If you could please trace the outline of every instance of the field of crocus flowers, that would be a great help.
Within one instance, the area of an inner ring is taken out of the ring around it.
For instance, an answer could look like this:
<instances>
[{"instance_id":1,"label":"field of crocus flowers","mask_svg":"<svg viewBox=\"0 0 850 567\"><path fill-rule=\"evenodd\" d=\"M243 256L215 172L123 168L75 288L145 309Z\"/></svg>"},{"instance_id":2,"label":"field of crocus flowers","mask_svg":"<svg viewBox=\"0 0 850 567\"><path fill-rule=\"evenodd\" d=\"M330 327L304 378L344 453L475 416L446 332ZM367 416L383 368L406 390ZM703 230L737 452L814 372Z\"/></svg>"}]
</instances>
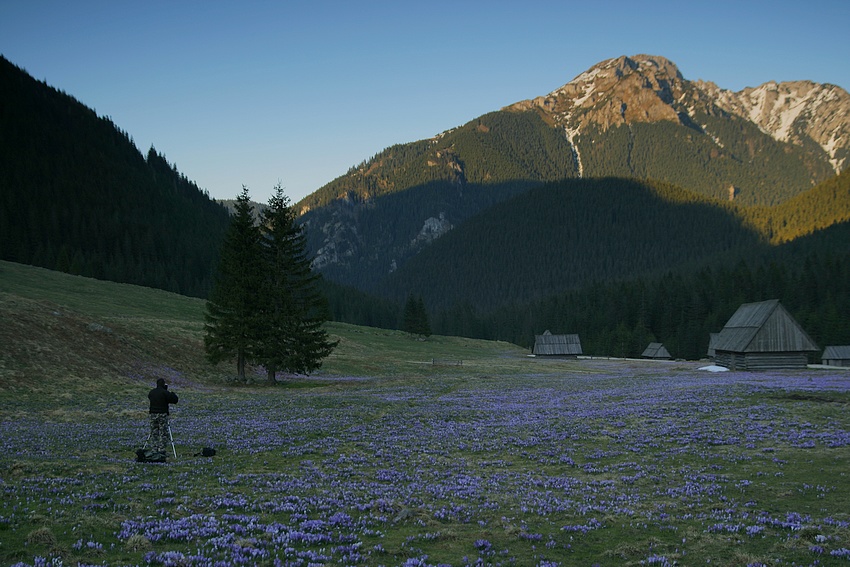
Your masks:
<instances>
[{"instance_id":1,"label":"field of crocus flowers","mask_svg":"<svg viewBox=\"0 0 850 567\"><path fill-rule=\"evenodd\" d=\"M528 368L526 373L479 375L464 367L404 378L325 377L301 380L301 387L206 388L176 374L170 382L182 398L171 420L178 456L164 465L134 463L133 449L145 441L148 426L139 408L148 384L140 377L139 396L105 400L96 393L61 410L30 412L21 405L6 411L0 426L3 461L0 508L0 559L5 564L30 565L686 565L836 565L850 562L850 417L847 412L850 374L817 369L793 373L710 373L693 363L587 360L552 363L529 359L511 364ZM218 449L213 458L191 456L205 446Z\"/></svg>"},{"instance_id":2,"label":"field of crocus flowers","mask_svg":"<svg viewBox=\"0 0 850 567\"><path fill-rule=\"evenodd\" d=\"M820 368L772 373L708 372L704 363L593 359L544 361L508 344L447 337L418 341L397 332L332 324L328 328L341 343L320 372L311 377L287 377L279 386L265 386L261 370L251 385L235 385L226 379L233 369L205 365L202 352L202 302L156 291L82 279L0 262L0 492L0 565L31 566L112 565L169 566L281 565L422 566L452 565L584 566L659 565L790 566L850 564L850 370ZM181 398L171 417L177 455L164 464L137 464L134 451L148 438L146 393L161 376ZM215 457L193 456L205 446L217 449Z\"/></svg>"}]
</instances>

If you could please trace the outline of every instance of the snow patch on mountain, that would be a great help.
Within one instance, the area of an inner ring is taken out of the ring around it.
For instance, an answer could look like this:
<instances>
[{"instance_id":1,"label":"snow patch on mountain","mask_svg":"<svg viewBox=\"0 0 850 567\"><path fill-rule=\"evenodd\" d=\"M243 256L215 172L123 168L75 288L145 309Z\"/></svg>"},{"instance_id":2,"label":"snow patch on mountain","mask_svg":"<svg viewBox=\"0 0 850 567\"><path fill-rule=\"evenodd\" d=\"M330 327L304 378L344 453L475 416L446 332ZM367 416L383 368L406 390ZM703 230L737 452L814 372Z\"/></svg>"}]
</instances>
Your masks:
<instances>
[{"instance_id":1,"label":"snow patch on mountain","mask_svg":"<svg viewBox=\"0 0 850 567\"><path fill-rule=\"evenodd\" d=\"M716 101L717 106L728 112L749 120L767 134L781 142L799 144L807 137L819 145L828 156L829 161L837 174L845 167L846 156L850 141L846 138L850 130L850 94L840 88L833 85L801 81L779 83L772 81L754 88L748 88L736 93L722 89L711 83L700 82L696 84Z\"/></svg>"},{"instance_id":2,"label":"snow patch on mountain","mask_svg":"<svg viewBox=\"0 0 850 567\"><path fill-rule=\"evenodd\" d=\"M580 151L576 141L576 139L579 133L579 128L571 128L568 126L564 127L565 134L571 146L575 162L577 167L578 177L583 179L583 166ZM567 117L567 122L569 122Z\"/></svg>"},{"instance_id":3,"label":"snow patch on mountain","mask_svg":"<svg viewBox=\"0 0 850 567\"><path fill-rule=\"evenodd\" d=\"M840 172L845 160L836 158L836 151L840 148L839 144L843 138L839 131L835 131L827 142L824 147L830 157L830 164L832 165L836 172Z\"/></svg>"},{"instance_id":4,"label":"snow patch on mountain","mask_svg":"<svg viewBox=\"0 0 850 567\"><path fill-rule=\"evenodd\" d=\"M788 142L790 138L792 126L807 108L811 100L811 92L800 95L800 93L781 93L777 82L769 82L749 92L747 96L751 104L748 116L754 123L762 125L764 130L779 141Z\"/></svg>"}]
</instances>

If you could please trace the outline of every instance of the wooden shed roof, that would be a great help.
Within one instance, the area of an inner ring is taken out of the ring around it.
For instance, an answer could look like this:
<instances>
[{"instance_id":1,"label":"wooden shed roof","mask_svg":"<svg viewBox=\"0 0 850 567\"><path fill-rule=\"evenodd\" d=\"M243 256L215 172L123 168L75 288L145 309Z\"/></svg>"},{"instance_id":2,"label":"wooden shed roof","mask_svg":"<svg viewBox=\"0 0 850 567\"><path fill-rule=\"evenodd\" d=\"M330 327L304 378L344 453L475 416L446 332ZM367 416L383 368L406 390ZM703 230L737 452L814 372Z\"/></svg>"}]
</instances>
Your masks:
<instances>
[{"instance_id":1,"label":"wooden shed roof","mask_svg":"<svg viewBox=\"0 0 850 567\"><path fill-rule=\"evenodd\" d=\"M581 355L582 351L579 337L577 334L557 335L553 335L548 329L544 334L535 336L535 342L533 350L533 354L538 355Z\"/></svg>"},{"instance_id":2,"label":"wooden shed roof","mask_svg":"<svg viewBox=\"0 0 850 567\"><path fill-rule=\"evenodd\" d=\"M663 345L662 343L650 343L642 354L643 357L654 358L671 358L671 356L667 349Z\"/></svg>"},{"instance_id":3,"label":"wooden shed roof","mask_svg":"<svg viewBox=\"0 0 850 567\"><path fill-rule=\"evenodd\" d=\"M821 359L831 359L850 360L850 345L845 346L826 346Z\"/></svg>"},{"instance_id":4,"label":"wooden shed roof","mask_svg":"<svg viewBox=\"0 0 850 567\"><path fill-rule=\"evenodd\" d=\"M725 351L745 353L750 352L798 352L819 350L814 342L777 299L741 305L729 320L718 335L714 347L715 351Z\"/></svg>"}]
</instances>

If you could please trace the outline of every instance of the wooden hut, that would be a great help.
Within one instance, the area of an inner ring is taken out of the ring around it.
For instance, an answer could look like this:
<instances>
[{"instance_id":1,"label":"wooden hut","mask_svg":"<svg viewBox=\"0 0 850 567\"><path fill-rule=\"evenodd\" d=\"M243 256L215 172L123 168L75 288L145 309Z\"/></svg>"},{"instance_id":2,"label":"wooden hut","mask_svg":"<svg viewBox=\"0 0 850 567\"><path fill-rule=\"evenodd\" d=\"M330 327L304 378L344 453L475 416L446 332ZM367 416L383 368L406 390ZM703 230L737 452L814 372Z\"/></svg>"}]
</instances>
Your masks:
<instances>
[{"instance_id":1,"label":"wooden hut","mask_svg":"<svg viewBox=\"0 0 850 567\"><path fill-rule=\"evenodd\" d=\"M714 344L715 360L718 364L733 370L759 370L805 368L808 362L808 354L819 350L814 342L778 300L766 301L741 305L729 320L719 334Z\"/></svg>"},{"instance_id":2,"label":"wooden hut","mask_svg":"<svg viewBox=\"0 0 850 567\"><path fill-rule=\"evenodd\" d=\"M822 358L822 364L830 366L850 367L850 346L826 346Z\"/></svg>"},{"instance_id":3,"label":"wooden hut","mask_svg":"<svg viewBox=\"0 0 850 567\"><path fill-rule=\"evenodd\" d=\"M582 354L582 350L580 340L578 334L558 335L553 335L548 329L541 335L536 335L532 353L537 356L553 356L574 358Z\"/></svg>"},{"instance_id":4,"label":"wooden hut","mask_svg":"<svg viewBox=\"0 0 850 567\"><path fill-rule=\"evenodd\" d=\"M710 333L708 351L708 358L711 360L715 360L716 356L716 350L715 346L717 342L718 336L719 338L719 333Z\"/></svg>"},{"instance_id":5,"label":"wooden hut","mask_svg":"<svg viewBox=\"0 0 850 567\"><path fill-rule=\"evenodd\" d=\"M662 343L652 342L648 346L642 354L642 357L647 358L661 360L668 360L672 358L668 351Z\"/></svg>"}]
</instances>

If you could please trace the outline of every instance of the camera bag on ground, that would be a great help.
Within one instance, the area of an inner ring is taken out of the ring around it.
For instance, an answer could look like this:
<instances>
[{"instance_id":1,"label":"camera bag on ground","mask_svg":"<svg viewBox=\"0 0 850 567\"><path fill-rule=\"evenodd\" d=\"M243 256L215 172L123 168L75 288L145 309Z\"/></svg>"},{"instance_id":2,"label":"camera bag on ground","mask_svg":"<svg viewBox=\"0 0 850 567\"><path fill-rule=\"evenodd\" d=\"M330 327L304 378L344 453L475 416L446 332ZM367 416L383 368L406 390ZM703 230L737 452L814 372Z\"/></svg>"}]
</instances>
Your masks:
<instances>
[{"instance_id":1,"label":"camera bag on ground","mask_svg":"<svg viewBox=\"0 0 850 567\"><path fill-rule=\"evenodd\" d=\"M196 456L211 457L216 455L216 450L212 448L206 447L204 448L203 448L201 452L195 453L194 456Z\"/></svg>"},{"instance_id":2,"label":"camera bag on ground","mask_svg":"<svg viewBox=\"0 0 850 567\"><path fill-rule=\"evenodd\" d=\"M166 462L166 454L160 451L156 451L152 449L138 449L136 452L137 462L148 463L162 463Z\"/></svg>"}]
</instances>

